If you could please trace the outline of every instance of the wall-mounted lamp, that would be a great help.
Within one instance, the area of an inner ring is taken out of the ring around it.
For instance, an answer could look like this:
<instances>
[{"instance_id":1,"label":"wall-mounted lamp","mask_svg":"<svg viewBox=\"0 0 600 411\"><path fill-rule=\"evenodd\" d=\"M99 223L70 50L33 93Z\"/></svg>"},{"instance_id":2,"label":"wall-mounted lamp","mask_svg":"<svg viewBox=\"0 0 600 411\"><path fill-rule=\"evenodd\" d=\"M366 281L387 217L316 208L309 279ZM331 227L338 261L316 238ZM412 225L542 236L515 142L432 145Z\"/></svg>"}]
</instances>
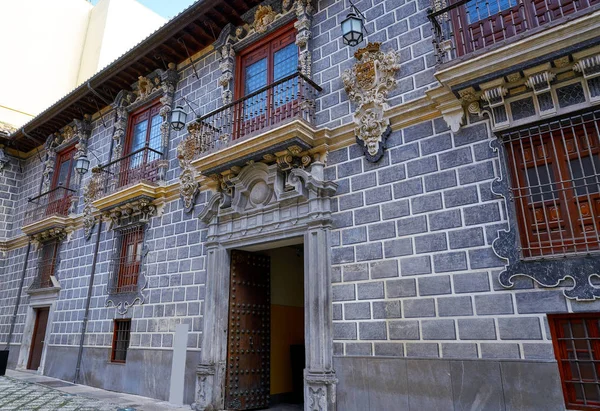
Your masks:
<instances>
[{"instance_id":1,"label":"wall-mounted lamp","mask_svg":"<svg viewBox=\"0 0 600 411\"><path fill-rule=\"evenodd\" d=\"M78 157L76 158L75 163L75 171L81 176L82 176L88 172L90 164L90 161L85 153L83 153ZM91 153L96 159L98 161L98 165L100 165L101 161L100 160L93 150L89 149L87 151Z\"/></svg>"},{"instance_id":2,"label":"wall-mounted lamp","mask_svg":"<svg viewBox=\"0 0 600 411\"><path fill-rule=\"evenodd\" d=\"M368 32L364 26L365 16L358 10L354 4L350 0L351 9L346 19L341 22L341 26L344 44L354 47L363 41L363 29L368 35Z\"/></svg>"},{"instance_id":3,"label":"wall-mounted lamp","mask_svg":"<svg viewBox=\"0 0 600 411\"><path fill-rule=\"evenodd\" d=\"M171 112L170 121L170 125L173 130L178 131L182 130L185 126L187 122L187 114L184 110L182 105L177 105ZM184 101L190 108L198 118L198 115L190 103L192 103L184 97L181 97ZM197 104L192 102L194 104L199 107Z\"/></svg>"},{"instance_id":4,"label":"wall-mounted lamp","mask_svg":"<svg viewBox=\"0 0 600 411\"><path fill-rule=\"evenodd\" d=\"M75 168L76 172L80 175L82 175L86 174L89 169L90 161L85 154L82 154L82 155L78 157L75 163Z\"/></svg>"}]
</instances>

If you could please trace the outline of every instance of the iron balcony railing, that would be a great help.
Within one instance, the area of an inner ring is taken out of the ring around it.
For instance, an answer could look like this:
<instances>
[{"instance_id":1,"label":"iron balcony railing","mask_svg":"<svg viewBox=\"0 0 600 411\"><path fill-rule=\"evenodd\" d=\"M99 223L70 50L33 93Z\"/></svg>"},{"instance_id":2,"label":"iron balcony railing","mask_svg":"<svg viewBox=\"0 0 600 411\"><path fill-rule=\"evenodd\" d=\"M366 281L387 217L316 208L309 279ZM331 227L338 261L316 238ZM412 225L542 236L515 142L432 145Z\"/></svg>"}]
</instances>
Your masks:
<instances>
[{"instance_id":1,"label":"iron balcony railing","mask_svg":"<svg viewBox=\"0 0 600 411\"><path fill-rule=\"evenodd\" d=\"M104 195L108 195L117 191L127 186L141 182L155 182L161 179L163 174L165 165L162 160L162 153L152 148L146 146L109 163L99 167L102 181L101 187Z\"/></svg>"},{"instance_id":2,"label":"iron balcony railing","mask_svg":"<svg viewBox=\"0 0 600 411\"><path fill-rule=\"evenodd\" d=\"M433 0L434 4L428 15L432 25L434 46L440 64L508 40L517 38L524 33L545 26L586 9L595 8L600 5L600 0L448 0Z\"/></svg>"},{"instance_id":3,"label":"iron balcony railing","mask_svg":"<svg viewBox=\"0 0 600 411\"><path fill-rule=\"evenodd\" d=\"M74 199L75 189L59 186L28 200L28 204L25 215L24 221L24 225L29 225L37 222L49 217L56 216L67 216L69 213Z\"/></svg>"},{"instance_id":4,"label":"iron balcony railing","mask_svg":"<svg viewBox=\"0 0 600 411\"><path fill-rule=\"evenodd\" d=\"M315 111L315 99L318 92L322 91L322 88L300 72L296 72L239 99L197 119L194 134L198 140L197 145L200 154L219 150L234 143L238 140L264 132L275 126L294 119L302 119L310 123L314 123Z\"/></svg>"}]
</instances>

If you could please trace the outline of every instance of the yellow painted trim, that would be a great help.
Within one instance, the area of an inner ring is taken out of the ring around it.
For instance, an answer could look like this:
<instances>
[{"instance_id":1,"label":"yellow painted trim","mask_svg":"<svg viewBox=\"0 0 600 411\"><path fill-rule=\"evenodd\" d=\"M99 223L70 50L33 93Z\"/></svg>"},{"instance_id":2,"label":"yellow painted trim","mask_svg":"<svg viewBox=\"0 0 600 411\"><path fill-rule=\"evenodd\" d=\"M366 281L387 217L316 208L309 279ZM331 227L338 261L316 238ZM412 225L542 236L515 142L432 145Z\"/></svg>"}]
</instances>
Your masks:
<instances>
[{"instance_id":1,"label":"yellow painted trim","mask_svg":"<svg viewBox=\"0 0 600 411\"><path fill-rule=\"evenodd\" d=\"M442 84L449 87L468 82L500 70L509 69L517 65L596 37L600 30L600 10L590 14L526 37L520 40L478 56L473 56L464 61L440 70L436 71L435 76Z\"/></svg>"},{"instance_id":2,"label":"yellow painted trim","mask_svg":"<svg viewBox=\"0 0 600 411\"><path fill-rule=\"evenodd\" d=\"M72 220L70 217L60 216L54 216L47 217L32 224L24 226L20 229L27 235L30 235L44 231L51 228L65 228L70 225L72 225Z\"/></svg>"},{"instance_id":3,"label":"yellow painted trim","mask_svg":"<svg viewBox=\"0 0 600 411\"><path fill-rule=\"evenodd\" d=\"M92 205L97 209L102 211L113 207L132 199L142 196L147 196L156 199L157 195L156 185L143 182L138 183L93 201Z\"/></svg>"}]
</instances>

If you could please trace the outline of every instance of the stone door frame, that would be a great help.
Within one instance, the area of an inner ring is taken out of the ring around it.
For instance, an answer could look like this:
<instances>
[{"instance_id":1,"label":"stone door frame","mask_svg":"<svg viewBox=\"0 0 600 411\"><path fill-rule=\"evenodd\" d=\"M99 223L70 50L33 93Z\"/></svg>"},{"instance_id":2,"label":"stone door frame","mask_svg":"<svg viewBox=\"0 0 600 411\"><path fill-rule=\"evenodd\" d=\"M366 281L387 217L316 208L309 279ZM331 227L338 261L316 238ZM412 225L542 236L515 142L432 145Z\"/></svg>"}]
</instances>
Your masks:
<instances>
[{"instance_id":1,"label":"stone door frame","mask_svg":"<svg viewBox=\"0 0 600 411\"><path fill-rule=\"evenodd\" d=\"M56 304L57 293L47 293L49 294L33 295L30 296L30 301L28 305L24 329L16 367L17 370L26 370L31 351L31 347L37 314L37 309L42 308L49 308L46 330L46 341L50 340L52 326ZM44 343L39 369L35 371L43 376L48 345L48 343Z\"/></svg>"},{"instance_id":2,"label":"stone door frame","mask_svg":"<svg viewBox=\"0 0 600 411\"><path fill-rule=\"evenodd\" d=\"M303 237L304 251L304 290L306 366L304 373L304 409L308 411L335 411L335 393L337 381L333 367L333 336L330 243L330 198L335 192L336 184L322 181L323 164L319 162L313 164L309 172L303 169L297 169L283 174L276 165L254 164L245 167L233 181L234 190L229 193L216 192L200 215L201 219L210 226L206 244L206 268L207 274L204 310L201 358L197 371L195 410L226 410L224 403L227 351L230 273L230 250ZM247 199L260 199L261 204L250 204L246 202L240 207L241 196ZM271 188L270 194L264 195L265 185Z\"/></svg>"}]
</instances>

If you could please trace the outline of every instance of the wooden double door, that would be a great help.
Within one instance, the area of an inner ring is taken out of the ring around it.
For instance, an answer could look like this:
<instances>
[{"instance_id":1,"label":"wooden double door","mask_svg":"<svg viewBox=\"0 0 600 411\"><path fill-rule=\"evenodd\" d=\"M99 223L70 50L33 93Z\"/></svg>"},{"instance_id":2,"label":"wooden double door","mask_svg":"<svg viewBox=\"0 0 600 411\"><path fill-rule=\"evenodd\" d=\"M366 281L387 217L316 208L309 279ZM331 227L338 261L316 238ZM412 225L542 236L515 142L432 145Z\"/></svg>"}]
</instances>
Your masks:
<instances>
[{"instance_id":1,"label":"wooden double door","mask_svg":"<svg viewBox=\"0 0 600 411\"><path fill-rule=\"evenodd\" d=\"M34 329L31 344L29 357L27 367L27 369L33 370L37 370L41 363L42 355L45 342L46 332L49 314L49 307L35 308L35 314L36 316Z\"/></svg>"},{"instance_id":2,"label":"wooden double door","mask_svg":"<svg viewBox=\"0 0 600 411\"><path fill-rule=\"evenodd\" d=\"M229 306L227 367L225 409L238 410L263 409L269 407L270 393L270 260L269 256L235 250L231 254L231 269Z\"/></svg>"}]
</instances>

